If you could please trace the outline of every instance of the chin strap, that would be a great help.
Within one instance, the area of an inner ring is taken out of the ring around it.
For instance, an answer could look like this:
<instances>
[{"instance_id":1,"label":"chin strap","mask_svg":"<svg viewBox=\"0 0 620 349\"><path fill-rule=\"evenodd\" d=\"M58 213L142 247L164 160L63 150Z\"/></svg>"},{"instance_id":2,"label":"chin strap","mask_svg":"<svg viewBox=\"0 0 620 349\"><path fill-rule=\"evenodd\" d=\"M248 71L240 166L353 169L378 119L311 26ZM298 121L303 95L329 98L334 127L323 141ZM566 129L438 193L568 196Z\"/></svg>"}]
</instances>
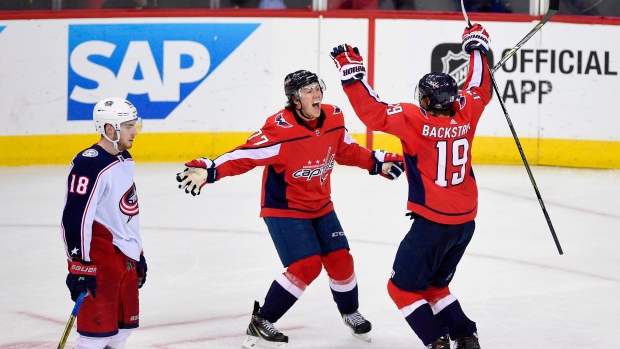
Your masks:
<instances>
[{"instance_id":1,"label":"chin strap","mask_svg":"<svg viewBox=\"0 0 620 349\"><path fill-rule=\"evenodd\" d=\"M120 140L120 131L116 130L115 131L117 136L117 140L112 140L106 135L108 134L102 133L103 137L112 143L115 150L116 151L120 153L121 152L118 147L118 140Z\"/></svg>"},{"instance_id":2,"label":"chin strap","mask_svg":"<svg viewBox=\"0 0 620 349\"><path fill-rule=\"evenodd\" d=\"M303 113L303 112L302 108L296 109L297 113L298 111L299 116L303 118L304 120L309 121L311 120Z\"/></svg>"}]
</instances>

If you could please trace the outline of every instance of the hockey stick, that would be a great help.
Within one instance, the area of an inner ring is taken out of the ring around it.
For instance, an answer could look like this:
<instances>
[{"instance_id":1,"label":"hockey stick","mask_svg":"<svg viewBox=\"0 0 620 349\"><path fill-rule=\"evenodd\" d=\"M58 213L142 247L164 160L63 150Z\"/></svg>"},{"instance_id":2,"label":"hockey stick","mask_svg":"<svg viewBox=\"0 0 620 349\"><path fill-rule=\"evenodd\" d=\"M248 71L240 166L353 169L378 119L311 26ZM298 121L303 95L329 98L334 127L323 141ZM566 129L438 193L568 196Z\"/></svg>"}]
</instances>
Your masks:
<instances>
[{"instance_id":1,"label":"hockey stick","mask_svg":"<svg viewBox=\"0 0 620 349\"><path fill-rule=\"evenodd\" d=\"M67 340L70 332L72 328L78 312L80 308L87 291L83 291L78 297L76 301L73 309L59 343L57 349L64 349Z\"/></svg>"},{"instance_id":2,"label":"hockey stick","mask_svg":"<svg viewBox=\"0 0 620 349\"><path fill-rule=\"evenodd\" d=\"M559 8L559 0L550 0L548 10L546 14L542 20L520 41L509 51L507 53L491 70L492 75L494 73L520 48L546 23L550 20L550 18L556 14ZM468 18L463 5L463 1L461 1L462 9L464 15L467 22L471 25Z\"/></svg>"},{"instance_id":3,"label":"hockey stick","mask_svg":"<svg viewBox=\"0 0 620 349\"><path fill-rule=\"evenodd\" d=\"M516 132L510 118L504 102L499 91L493 72L491 70L490 77L495 93L499 101L518 149L532 185L534 189L540 205L559 253L561 256L563 252L553 226L534 178ZM540 25L533 31L513 49L513 53L538 30L541 25ZM462 11L468 27L471 28L472 26L464 7L464 0L461 0ZM551 0L552 3L555 2L556 7L555 11L557 11L557 2L560 0Z\"/></svg>"}]
</instances>

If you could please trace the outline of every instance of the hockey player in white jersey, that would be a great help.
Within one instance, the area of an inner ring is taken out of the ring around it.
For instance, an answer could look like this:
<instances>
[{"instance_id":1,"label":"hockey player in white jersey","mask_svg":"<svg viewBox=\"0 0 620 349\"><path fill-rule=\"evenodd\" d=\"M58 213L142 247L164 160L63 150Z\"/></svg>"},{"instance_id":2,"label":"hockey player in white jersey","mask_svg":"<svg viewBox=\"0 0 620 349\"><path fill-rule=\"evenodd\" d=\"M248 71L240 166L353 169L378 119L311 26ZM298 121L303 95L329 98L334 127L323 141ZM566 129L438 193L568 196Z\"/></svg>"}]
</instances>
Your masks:
<instances>
[{"instance_id":1,"label":"hockey player in white jersey","mask_svg":"<svg viewBox=\"0 0 620 349\"><path fill-rule=\"evenodd\" d=\"M138 198L134 181L134 160L128 152L143 123L132 103L122 98L106 98L95 105L93 115L96 131L102 135L98 142L76 155L71 163L66 185L65 205L62 216L61 232L65 245L69 272L65 281L74 302L83 291L87 292L77 317L77 330L76 349L123 349L132 330L139 326L139 290L146 281L147 265L142 252L142 242L139 230L139 211Z\"/></svg>"}]
</instances>

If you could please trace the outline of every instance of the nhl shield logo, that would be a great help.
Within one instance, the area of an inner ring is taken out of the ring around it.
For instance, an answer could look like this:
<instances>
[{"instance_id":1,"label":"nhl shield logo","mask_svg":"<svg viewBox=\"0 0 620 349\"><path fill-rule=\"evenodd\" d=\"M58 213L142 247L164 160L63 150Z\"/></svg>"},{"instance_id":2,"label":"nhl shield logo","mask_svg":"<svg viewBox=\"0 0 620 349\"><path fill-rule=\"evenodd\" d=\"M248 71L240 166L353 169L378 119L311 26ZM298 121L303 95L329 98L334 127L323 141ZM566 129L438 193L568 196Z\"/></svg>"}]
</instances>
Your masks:
<instances>
[{"instance_id":1,"label":"nhl shield logo","mask_svg":"<svg viewBox=\"0 0 620 349\"><path fill-rule=\"evenodd\" d=\"M441 57L442 65L442 72L452 76L460 87L462 87L467 77L469 62L469 54L463 51L456 53L449 50L445 56Z\"/></svg>"},{"instance_id":2,"label":"nhl shield logo","mask_svg":"<svg viewBox=\"0 0 620 349\"><path fill-rule=\"evenodd\" d=\"M431 72L441 72L451 75L457 83L461 90L468 74L469 60L470 55L463 51L461 44L456 44L444 43L436 46L433 50L431 56ZM493 66L493 53L490 49L487 53L487 59L490 66Z\"/></svg>"}]
</instances>

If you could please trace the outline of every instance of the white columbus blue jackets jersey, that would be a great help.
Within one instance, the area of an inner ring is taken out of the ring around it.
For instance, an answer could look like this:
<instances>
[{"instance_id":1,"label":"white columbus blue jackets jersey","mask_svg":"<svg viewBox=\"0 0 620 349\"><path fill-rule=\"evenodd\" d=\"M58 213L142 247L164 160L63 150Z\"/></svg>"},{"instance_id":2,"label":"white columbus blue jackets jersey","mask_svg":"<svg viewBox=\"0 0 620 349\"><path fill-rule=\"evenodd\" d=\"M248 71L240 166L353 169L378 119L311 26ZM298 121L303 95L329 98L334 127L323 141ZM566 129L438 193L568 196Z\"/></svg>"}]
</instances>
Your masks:
<instances>
[{"instance_id":1,"label":"white columbus blue jackets jersey","mask_svg":"<svg viewBox=\"0 0 620 349\"><path fill-rule=\"evenodd\" d=\"M90 262L90 252L94 240L99 245L112 247L112 243L128 257L137 261L142 250L142 243L139 231L139 211L138 198L135 185L133 180L135 163L127 150L117 155L112 155L96 144L76 155L71 164L66 186L65 206L62 217L62 233L68 258L77 257Z\"/></svg>"}]
</instances>

